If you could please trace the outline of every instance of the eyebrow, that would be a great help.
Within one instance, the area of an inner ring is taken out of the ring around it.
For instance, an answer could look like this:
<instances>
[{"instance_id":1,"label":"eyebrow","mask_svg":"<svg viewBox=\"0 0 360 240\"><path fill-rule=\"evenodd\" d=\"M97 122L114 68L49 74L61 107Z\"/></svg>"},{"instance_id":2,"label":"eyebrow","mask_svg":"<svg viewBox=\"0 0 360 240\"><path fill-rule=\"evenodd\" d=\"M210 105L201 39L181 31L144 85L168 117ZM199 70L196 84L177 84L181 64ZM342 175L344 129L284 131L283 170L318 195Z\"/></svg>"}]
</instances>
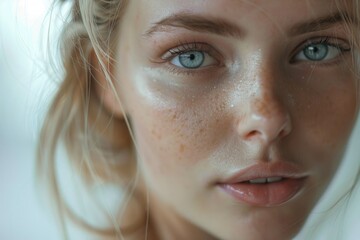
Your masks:
<instances>
[{"instance_id":1,"label":"eyebrow","mask_svg":"<svg viewBox=\"0 0 360 240\"><path fill-rule=\"evenodd\" d=\"M289 34L291 36L299 35L311 32L314 32L327 29L337 24L346 22L357 25L358 21L356 19L345 12L336 12L330 15L305 22L297 24L290 29Z\"/></svg>"},{"instance_id":2,"label":"eyebrow","mask_svg":"<svg viewBox=\"0 0 360 240\"><path fill-rule=\"evenodd\" d=\"M245 34L239 27L232 23L223 19L206 17L187 13L181 13L179 14L171 15L153 24L153 25L145 34L145 36L150 36L157 32L166 32L167 27L183 28L188 30L200 32L211 33L218 35L222 35L231 36L236 38L240 38Z\"/></svg>"},{"instance_id":3,"label":"eyebrow","mask_svg":"<svg viewBox=\"0 0 360 240\"><path fill-rule=\"evenodd\" d=\"M153 24L150 29L146 31L144 35L148 37L158 32L167 32L169 27L182 28L192 31L209 33L224 36L229 36L237 38L242 38L245 34L244 30L232 23L224 19L201 16L189 13L181 13L177 14L171 15ZM357 24L358 22L355 18L344 12L337 12L326 16L296 24L296 25L290 28L287 35L293 36L327 29L336 24L344 22L348 22L352 24Z\"/></svg>"}]
</instances>

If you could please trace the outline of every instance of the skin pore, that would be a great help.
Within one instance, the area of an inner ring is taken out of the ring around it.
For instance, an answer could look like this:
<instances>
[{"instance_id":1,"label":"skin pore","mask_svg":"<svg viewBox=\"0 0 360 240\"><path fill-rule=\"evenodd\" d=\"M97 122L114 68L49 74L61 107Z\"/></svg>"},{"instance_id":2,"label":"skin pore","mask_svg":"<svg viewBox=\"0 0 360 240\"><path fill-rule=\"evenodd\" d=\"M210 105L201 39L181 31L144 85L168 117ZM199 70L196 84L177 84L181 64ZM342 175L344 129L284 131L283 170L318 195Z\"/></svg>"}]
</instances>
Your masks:
<instances>
[{"instance_id":1,"label":"skin pore","mask_svg":"<svg viewBox=\"0 0 360 240\"><path fill-rule=\"evenodd\" d=\"M141 176L148 190L150 213L150 232L157 239L291 239L299 231L310 212L327 186L339 164L356 117L356 83L352 68L350 37L338 13L339 9L332 0L279 0L271 1L263 0L249 1L225 0L221 1L205 0L138 0L129 2L119 30L119 41L115 83L118 94L132 125L135 137ZM277 162L288 162L295 166L305 177L305 182L300 192L284 203L271 207L256 206L235 200L220 188L219 184L237 172L250 166L261 163L270 165ZM107 103L115 113L120 111L114 103Z\"/></svg>"}]
</instances>

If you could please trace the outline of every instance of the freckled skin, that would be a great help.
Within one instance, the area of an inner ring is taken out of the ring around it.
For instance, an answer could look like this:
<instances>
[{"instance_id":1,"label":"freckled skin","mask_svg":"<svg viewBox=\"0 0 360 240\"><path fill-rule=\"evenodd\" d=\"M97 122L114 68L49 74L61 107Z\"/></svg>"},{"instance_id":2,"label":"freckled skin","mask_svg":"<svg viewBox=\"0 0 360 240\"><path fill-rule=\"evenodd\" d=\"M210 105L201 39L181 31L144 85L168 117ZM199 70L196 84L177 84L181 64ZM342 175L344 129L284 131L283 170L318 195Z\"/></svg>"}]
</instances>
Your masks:
<instances>
[{"instance_id":1,"label":"freckled skin","mask_svg":"<svg viewBox=\"0 0 360 240\"><path fill-rule=\"evenodd\" d=\"M256 1L168 0L149 1L130 1L121 26L118 52L117 81L116 85L120 97L131 120L136 141L141 176L149 189L150 199L151 219L155 224L159 239L170 239L163 236L171 236L175 239L245 239L249 240L266 239L289 239L294 237L327 186L339 164L357 113L356 105L355 78L349 70L350 55L341 63L325 66L318 65L314 68L308 63L291 64L285 59L296 47L313 36L285 37L284 32L296 23L328 14L336 10L335 5L326 0L292 1L284 0L270 1L260 0ZM309 176L303 191L297 197L282 205L270 208L255 207L231 201L220 193L216 184L224 175L262 161L270 162L279 160L294 163L301 167ZM159 33L151 39L144 39L142 34L155 22L168 15L185 11L225 18L231 22L245 28L247 36L241 40L207 34L200 34L181 29L173 29L168 33ZM160 58L166 51L184 41L194 41L194 38L216 46L224 56L224 63L222 67L213 66L193 74L174 73L168 70L166 63L153 64L149 58ZM338 33L346 36L345 32Z\"/></svg>"}]
</instances>

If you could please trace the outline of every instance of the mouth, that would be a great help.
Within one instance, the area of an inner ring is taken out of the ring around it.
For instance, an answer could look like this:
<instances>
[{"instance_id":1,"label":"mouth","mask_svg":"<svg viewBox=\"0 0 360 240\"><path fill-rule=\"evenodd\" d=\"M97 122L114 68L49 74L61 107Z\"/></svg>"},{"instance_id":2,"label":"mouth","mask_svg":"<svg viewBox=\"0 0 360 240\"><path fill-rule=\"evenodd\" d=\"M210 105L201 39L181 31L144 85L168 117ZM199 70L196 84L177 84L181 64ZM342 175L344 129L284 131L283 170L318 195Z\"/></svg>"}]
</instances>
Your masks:
<instances>
[{"instance_id":1,"label":"mouth","mask_svg":"<svg viewBox=\"0 0 360 240\"><path fill-rule=\"evenodd\" d=\"M256 184L261 184L270 183L279 182L285 179L286 178L278 177L270 177L266 178L262 178L254 179L247 181L247 183Z\"/></svg>"},{"instance_id":2,"label":"mouth","mask_svg":"<svg viewBox=\"0 0 360 240\"><path fill-rule=\"evenodd\" d=\"M291 164L283 162L279 162L271 165L264 163L256 164L240 171L228 179L218 183L217 185L227 194L237 201L250 205L255 206L269 207L281 205L293 199L300 191L304 186L307 176L298 168Z\"/></svg>"}]
</instances>

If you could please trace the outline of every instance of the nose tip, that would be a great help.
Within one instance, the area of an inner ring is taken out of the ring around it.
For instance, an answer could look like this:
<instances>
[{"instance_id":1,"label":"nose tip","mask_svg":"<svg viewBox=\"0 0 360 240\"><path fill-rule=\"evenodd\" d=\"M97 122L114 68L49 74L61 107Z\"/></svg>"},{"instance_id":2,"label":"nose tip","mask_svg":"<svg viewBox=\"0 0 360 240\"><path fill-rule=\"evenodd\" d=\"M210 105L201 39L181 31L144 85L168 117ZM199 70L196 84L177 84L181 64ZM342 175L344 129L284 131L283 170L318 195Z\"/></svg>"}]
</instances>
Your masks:
<instances>
[{"instance_id":1,"label":"nose tip","mask_svg":"<svg viewBox=\"0 0 360 240\"><path fill-rule=\"evenodd\" d=\"M291 124L290 115L282 108L277 104L269 103L262 102L261 105L257 104L253 105L248 113L242 120L238 122L237 127L238 132L244 141L252 141L257 140L262 141L268 143L282 138L286 136L290 133L292 128Z\"/></svg>"}]
</instances>

